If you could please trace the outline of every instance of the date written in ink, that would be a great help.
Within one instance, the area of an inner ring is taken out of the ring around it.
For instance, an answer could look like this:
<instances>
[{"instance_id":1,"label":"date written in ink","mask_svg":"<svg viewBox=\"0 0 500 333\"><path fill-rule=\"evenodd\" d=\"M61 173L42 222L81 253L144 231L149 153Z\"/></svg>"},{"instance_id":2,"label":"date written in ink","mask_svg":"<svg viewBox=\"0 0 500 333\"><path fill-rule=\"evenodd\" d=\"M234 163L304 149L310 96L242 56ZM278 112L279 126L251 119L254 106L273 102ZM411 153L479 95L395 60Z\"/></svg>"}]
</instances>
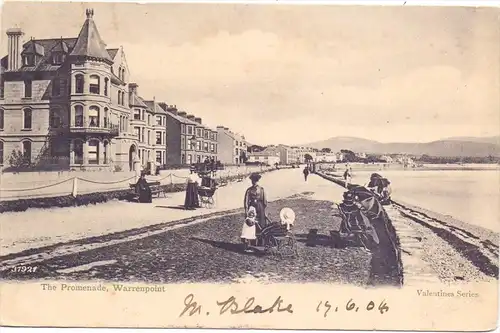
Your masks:
<instances>
[{"instance_id":1,"label":"date written in ink","mask_svg":"<svg viewBox=\"0 0 500 333\"><path fill-rule=\"evenodd\" d=\"M15 266L11 268L10 271L14 273L34 273L37 271L38 267L39 266Z\"/></svg>"},{"instance_id":2,"label":"date written in ink","mask_svg":"<svg viewBox=\"0 0 500 333\"><path fill-rule=\"evenodd\" d=\"M329 313L333 313L342 311L347 312L359 312L361 311L366 312L377 311L383 314L389 311L389 307L384 300L377 304L373 300L366 303L362 303L356 304L352 298L344 304L340 303L340 304L333 303L329 301L320 301L317 306L316 311L322 313L324 317L328 317Z\"/></svg>"}]
</instances>

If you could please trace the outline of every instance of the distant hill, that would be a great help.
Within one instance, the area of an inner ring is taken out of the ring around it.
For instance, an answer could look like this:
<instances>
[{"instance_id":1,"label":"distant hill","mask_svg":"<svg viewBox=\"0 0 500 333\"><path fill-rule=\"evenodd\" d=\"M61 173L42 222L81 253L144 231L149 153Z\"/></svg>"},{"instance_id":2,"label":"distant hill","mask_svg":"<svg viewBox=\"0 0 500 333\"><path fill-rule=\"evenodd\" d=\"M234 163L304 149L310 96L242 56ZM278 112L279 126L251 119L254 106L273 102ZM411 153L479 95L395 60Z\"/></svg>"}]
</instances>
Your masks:
<instances>
[{"instance_id":1,"label":"distant hill","mask_svg":"<svg viewBox=\"0 0 500 333\"><path fill-rule=\"evenodd\" d=\"M460 157L469 156L473 157L494 156L500 156L500 137L478 138L469 137L465 138L456 137L425 143L381 143L376 141L353 137L334 137L329 139L302 145L318 149L329 148L333 151L339 151L342 149L348 149L356 152L360 152L378 154L392 154L403 153L415 155L421 155L425 154L433 156L452 157Z\"/></svg>"}]
</instances>

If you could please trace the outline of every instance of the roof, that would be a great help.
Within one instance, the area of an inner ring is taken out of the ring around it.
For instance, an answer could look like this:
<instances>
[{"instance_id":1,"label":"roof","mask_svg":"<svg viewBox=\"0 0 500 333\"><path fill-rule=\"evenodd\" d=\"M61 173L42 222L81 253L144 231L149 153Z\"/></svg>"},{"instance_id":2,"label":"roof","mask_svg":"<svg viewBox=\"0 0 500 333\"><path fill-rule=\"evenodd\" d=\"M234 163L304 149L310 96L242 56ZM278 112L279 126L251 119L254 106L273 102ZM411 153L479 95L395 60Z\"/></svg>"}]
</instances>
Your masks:
<instances>
[{"instance_id":1,"label":"roof","mask_svg":"<svg viewBox=\"0 0 500 333\"><path fill-rule=\"evenodd\" d=\"M150 109L148 105L146 104L142 98L135 93L130 93L129 96L129 105L131 106L135 106L142 107L148 109Z\"/></svg>"},{"instance_id":2,"label":"roof","mask_svg":"<svg viewBox=\"0 0 500 333\"><path fill-rule=\"evenodd\" d=\"M75 56L90 57L112 62L112 60L108 52L105 47L106 45L101 38L94 21L93 20L93 10L87 10L87 18L84 23L81 29L76 42L72 51L70 55Z\"/></svg>"},{"instance_id":3,"label":"roof","mask_svg":"<svg viewBox=\"0 0 500 333\"><path fill-rule=\"evenodd\" d=\"M203 124L200 124L196 122L189 119L183 117L177 114L175 114L169 111L167 111L166 114L174 119L175 119L182 123L190 125L194 125L200 127L216 132L217 131L210 128Z\"/></svg>"},{"instance_id":4,"label":"roof","mask_svg":"<svg viewBox=\"0 0 500 333\"><path fill-rule=\"evenodd\" d=\"M114 59L119 49L118 48L114 48L112 49L107 49L107 51L111 59Z\"/></svg>"},{"instance_id":5,"label":"roof","mask_svg":"<svg viewBox=\"0 0 500 333\"><path fill-rule=\"evenodd\" d=\"M46 53L43 51L45 51L43 46L37 43L37 41L33 40L28 41L30 42L25 43L23 47L23 51L21 53L22 55L27 54L34 54L42 56Z\"/></svg>"},{"instance_id":6,"label":"roof","mask_svg":"<svg viewBox=\"0 0 500 333\"><path fill-rule=\"evenodd\" d=\"M144 101L145 103L148 107L150 109L156 114L161 113L159 114L164 114L168 111L166 111L162 108L161 108L159 104L154 101Z\"/></svg>"}]
</instances>

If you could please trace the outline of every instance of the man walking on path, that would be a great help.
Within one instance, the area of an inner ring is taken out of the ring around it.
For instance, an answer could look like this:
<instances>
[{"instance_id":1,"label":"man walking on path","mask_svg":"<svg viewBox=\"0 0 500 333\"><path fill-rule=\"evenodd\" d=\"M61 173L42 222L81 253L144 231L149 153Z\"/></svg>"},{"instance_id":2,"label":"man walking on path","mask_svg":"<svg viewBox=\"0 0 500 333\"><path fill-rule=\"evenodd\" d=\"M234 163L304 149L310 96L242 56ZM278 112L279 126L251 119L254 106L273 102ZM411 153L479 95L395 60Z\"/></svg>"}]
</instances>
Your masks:
<instances>
[{"instance_id":1,"label":"man walking on path","mask_svg":"<svg viewBox=\"0 0 500 333\"><path fill-rule=\"evenodd\" d=\"M352 170L349 165L347 165L343 177L344 175L345 184L345 186L348 190L349 185L351 182L352 174Z\"/></svg>"},{"instance_id":2,"label":"man walking on path","mask_svg":"<svg viewBox=\"0 0 500 333\"><path fill-rule=\"evenodd\" d=\"M306 166L303 171L304 176L305 180L306 182L308 177L309 172L309 168Z\"/></svg>"}]
</instances>

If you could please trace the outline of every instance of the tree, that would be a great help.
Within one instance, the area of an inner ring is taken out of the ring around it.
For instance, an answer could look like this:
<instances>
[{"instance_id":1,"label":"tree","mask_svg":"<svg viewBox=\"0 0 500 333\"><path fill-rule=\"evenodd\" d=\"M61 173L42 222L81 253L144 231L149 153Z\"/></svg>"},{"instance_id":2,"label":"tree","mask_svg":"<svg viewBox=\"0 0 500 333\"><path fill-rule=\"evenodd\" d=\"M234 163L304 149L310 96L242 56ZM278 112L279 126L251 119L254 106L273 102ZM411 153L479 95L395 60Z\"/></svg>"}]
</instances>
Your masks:
<instances>
[{"instance_id":1,"label":"tree","mask_svg":"<svg viewBox=\"0 0 500 333\"><path fill-rule=\"evenodd\" d=\"M310 154L306 153L304 156L304 159L306 163L308 163L312 161L313 159L313 158Z\"/></svg>"},{"instance_id":2,"label":"tree","mask_svg":"<svg viewBox=\"0 0 500 333\"><path fill-rule=\"evenodd\" d=\"M321 152L327 153L331 153L331 148L323 148L322 147Z\"/></svg>"},{"instance_id":3,"label":"tree","mask_svg":"<svg viewBox=\"0 0 500 333\"><path fill-rule=\"evenodd\" d=\"M14 169L20 169L18 168L28 167L30 164L29 160L28 160L20 150L14 150L9 157L9 162L10 166Z\"/></svg>"}]
</instances>

